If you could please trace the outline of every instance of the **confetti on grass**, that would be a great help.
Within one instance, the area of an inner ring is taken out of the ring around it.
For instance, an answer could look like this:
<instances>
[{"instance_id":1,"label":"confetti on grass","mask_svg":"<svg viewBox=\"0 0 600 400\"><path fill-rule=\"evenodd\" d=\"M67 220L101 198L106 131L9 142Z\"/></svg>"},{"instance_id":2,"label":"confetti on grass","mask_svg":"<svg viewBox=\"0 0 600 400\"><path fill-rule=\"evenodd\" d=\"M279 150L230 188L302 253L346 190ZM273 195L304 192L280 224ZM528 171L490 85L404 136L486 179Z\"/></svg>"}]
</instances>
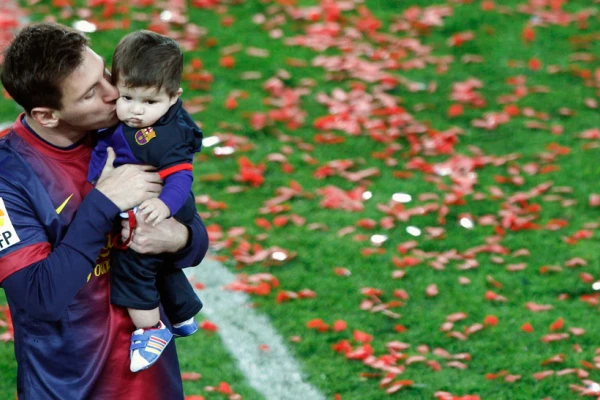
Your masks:
<instances>
[{"instance_id":1,"label":"confetti on grass","mask_svg":"<svg viewBox=\"0 0 600 400\"><path fill-rule=\"evenodd\" d=\"M266 0L253 5L253 16L240 11L249 1L211 0L160 3L150 0L125 5L93 0L84 8L57 0L63 18L83 18L98 31L141 26L175 37L187 52L184 76L186 109L202 124L207 136L196 164L196 204L206 223L213 253L236 269L237 279L223 289L248 293L257 303L289 312L290 318L278 322L287 329L306 329L294 334L292 343L317 348L320 368L344 372L348 363L360 364L364 372L346 377L360 391L379 391L382 395L421 391L436 399L480 399L480 394L440 386L437 375L450 369L471 387L481 387L481 398L493 397L507 385L551 385L565 397L571 393L588 394L598 350L584 343L594 324L576 315L598 311L600 294L593 291L600 196L593 183L600 136L597 117L600 66L594 47L598 25L595 9L565 1L442 1L430 7L413 1L387 9L383 2ZM513 340L524 348L535 345L537 369L502 364L483 372L479 360L497 359L493 350ZM205 390L232 399L240 397L226 381ZM13 340L9 313L0 320L0 340ZM234 34L251 26L260 42ZM344 398L345 383L331 382L332 390ZM565 52L548 52L540 45L550 41ZM205 320L200 327L210 332L219 328ZM469 16L483 24L464 27ZM202 12L203 19L189 18L187 12ZM567 349L582 354L576 364ZM138 6L151 7L152 13L138 13ZM513 47L500 47L506 37ZM453 307L459 297L465 306ZM504 51L500 62L495 51Z\"/></svg>"}]
</instances>

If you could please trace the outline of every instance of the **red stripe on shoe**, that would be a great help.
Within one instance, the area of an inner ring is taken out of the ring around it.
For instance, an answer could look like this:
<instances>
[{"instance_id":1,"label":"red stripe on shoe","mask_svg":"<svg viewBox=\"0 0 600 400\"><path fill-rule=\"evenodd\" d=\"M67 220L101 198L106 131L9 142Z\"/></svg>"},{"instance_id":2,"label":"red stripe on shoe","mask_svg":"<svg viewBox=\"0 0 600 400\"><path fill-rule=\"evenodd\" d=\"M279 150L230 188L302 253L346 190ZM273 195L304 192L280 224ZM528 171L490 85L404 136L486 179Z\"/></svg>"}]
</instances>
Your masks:
<instances>
[{"instance_id":1,"label":"red stripe on shoe","mask_svg":"<svg viewBox=\"0 0 600 400\"><path fill-rule=\"evenodd\" d=\"M159 338L155 336L151 336L149 340L152 340L160 343L164 345L167 345L167 342L162 339Z\"/></svg>"}]
</instances>

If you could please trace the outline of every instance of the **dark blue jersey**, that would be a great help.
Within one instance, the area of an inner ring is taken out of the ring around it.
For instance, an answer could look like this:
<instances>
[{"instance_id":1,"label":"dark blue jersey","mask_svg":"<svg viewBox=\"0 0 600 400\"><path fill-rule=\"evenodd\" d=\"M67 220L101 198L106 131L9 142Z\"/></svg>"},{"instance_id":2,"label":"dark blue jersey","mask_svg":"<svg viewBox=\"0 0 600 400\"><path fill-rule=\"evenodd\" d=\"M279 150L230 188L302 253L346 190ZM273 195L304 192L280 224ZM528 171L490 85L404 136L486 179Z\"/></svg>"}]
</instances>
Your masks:
<instances>
[{"instance_id":1,"label":"dark blue jersey","mask_svg":"<svg viewBox=\"0 0 600 400\"><path fill-rule=\"evenodd\" d=\"M107 157L107 147L112 147L116 154L114 166L119 166L125 164L144 164L156 167L165 184L159 197L171 211L171 215L175 215L186 202L189 196L193 180L192 169L194 154L201 149L203 135L201 130L182 106L182 102L179 98L160 119L152 126L140 129L130 127L121 122L115 129L105 131L99 134L97 144L93 152L87 179L93 182L99 177Z\"/></svg>"}]
</instances>

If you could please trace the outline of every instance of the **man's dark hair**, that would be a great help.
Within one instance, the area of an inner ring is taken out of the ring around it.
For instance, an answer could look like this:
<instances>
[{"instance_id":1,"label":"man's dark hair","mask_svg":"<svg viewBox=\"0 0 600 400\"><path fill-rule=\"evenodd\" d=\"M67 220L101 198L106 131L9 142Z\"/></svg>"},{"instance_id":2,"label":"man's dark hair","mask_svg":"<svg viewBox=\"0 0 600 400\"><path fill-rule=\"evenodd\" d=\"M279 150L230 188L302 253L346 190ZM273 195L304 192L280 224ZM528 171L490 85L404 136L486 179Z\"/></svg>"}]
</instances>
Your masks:
<instances>
[{"instance_id":1,"label":"man's dark hair","mask_svg":"<svg viewBox=\"0 0 600 400\"><path fill-rule=\"evenodd\" d=\"M150 87L160 91L163 87L170 97L175 97L179 89L183 68L183 53L178 44L171 38L146 30L141 30L126 35L118 44L113 55L112 64L112 81L115 86L118 82L128 87Z\"/></svg>"},{"instance_id":2,"label":"man's dark hair","mask_svg":"<svg viewBox=\"0 0 600 400\"><path fill-rule=\"evenodd\" d=\"M2 67L1 78L2 84L13 99L24 108L28 114L34 107L47 107L58 110L62 109L62 82L84 61L84 52L89 40L83 33L62 25L54 23L40 23L27 26L21 30L4 52L4 63Z\"/></svg>"}]
</instances>

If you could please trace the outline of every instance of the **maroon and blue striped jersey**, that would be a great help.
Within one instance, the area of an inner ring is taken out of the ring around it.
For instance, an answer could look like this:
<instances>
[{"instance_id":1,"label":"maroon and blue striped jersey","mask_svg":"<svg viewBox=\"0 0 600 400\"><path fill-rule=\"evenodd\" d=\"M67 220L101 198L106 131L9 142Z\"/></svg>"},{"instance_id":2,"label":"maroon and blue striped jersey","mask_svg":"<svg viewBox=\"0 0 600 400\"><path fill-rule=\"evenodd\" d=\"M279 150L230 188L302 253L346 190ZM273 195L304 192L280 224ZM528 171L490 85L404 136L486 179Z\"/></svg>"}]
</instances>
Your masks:
<instances>
[{"instance_id":1,"label":"maroon and blue striped jersey","mask_svg":"<svg viewBox=\"0 0 600 400\"><path fill-rule=\"evenodd\" d=\"M133 374L129 369L129 346L131 332L135 329L125 309L111 305L109 287L110 253L113 233L118 231L113 222L119 211L115 205L87 181L88 166L95 140L90 134L80 142L66 149L58 148L40 138L25 123L21 114L8 134L0 142L0 284L6 292L14 327L16 360L18 364L17 389L19 398L27 400L45 399L150 400L183 398L182 382L174 343L169 344L159 361L149 369ZM207 245L206 230L198 218L190 227L191 244L180 253L173 255L173 265L177 267L196 265L205 254Z\"/></svg>"}]
</instances>

